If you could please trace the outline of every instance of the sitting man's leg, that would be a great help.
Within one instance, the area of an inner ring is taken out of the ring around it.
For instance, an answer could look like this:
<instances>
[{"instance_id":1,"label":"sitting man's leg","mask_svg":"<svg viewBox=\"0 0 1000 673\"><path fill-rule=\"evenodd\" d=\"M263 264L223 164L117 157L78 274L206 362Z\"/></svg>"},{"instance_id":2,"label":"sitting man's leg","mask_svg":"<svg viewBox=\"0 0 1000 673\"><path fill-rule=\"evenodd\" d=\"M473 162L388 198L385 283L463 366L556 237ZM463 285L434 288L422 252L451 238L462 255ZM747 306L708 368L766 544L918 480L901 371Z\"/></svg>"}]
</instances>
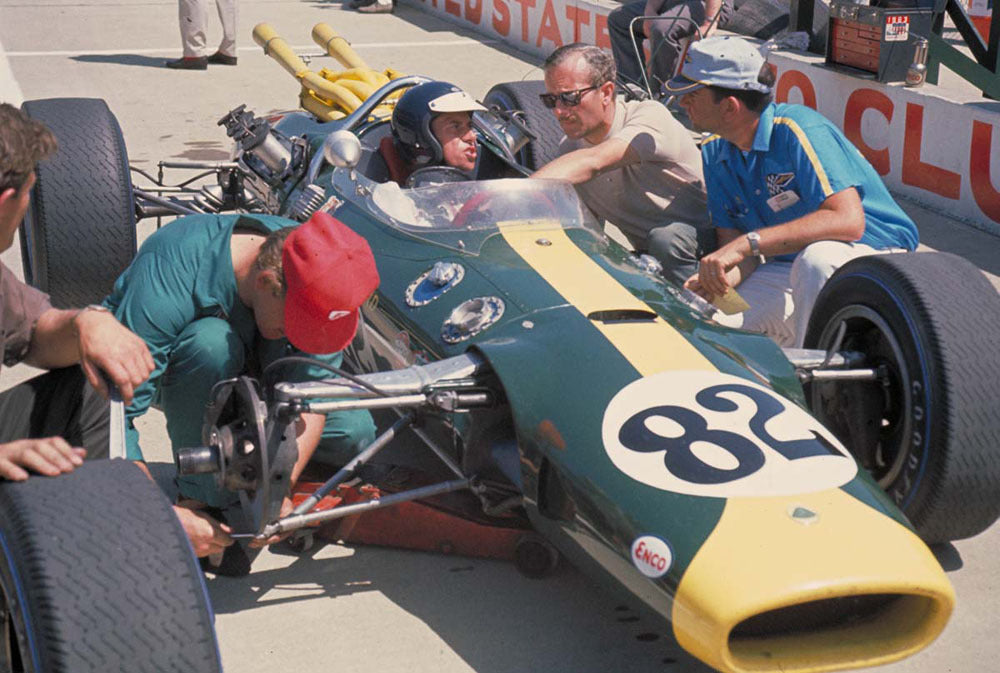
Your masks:
<instances>
[{"instance_id":1,"label":"sitting man's leg","mask_svg":"<svg viewBox=\"0 0 1000 673\"><path fill-rule=\"evenodd\" d=\"M21 439L37 439L60 436L71 445L87 448L87 459L107 458L109 447L109 403L89 383L79 365L47 372L22 383L0 394L0 444Z\"/></svg>"},{"instance_id":2,"label":"sitting man's leg","mask_svg":"<svg viewBox=\"0 0 1000 673\"><path fill-rule=\"evenodd\" d=\"M705 6L703 0L667 0L659 13L662 19L652 22L650 37L650 46L651 58L650 73L657 82L656 87L672 77L679 57L683 49L683 41L692 35L705 20Z\"/></svg>"},{"instance_id":3,"label":"sitting man's leg","mask_svg":"<svg viewBox=\"0 0 1000 673\"><path fill-rule=\"evenodd\" d=\"M717 240L714 228L709 225L699 227L683 222L674 222L668 225L650 230L646 244L647 252L661 263L663 277L680 287L689 278L697 273L699 260L717 248Z\"/></svg>"},{"instance_id":4,"label":"sitting man's leg","mask_svg":"<svg viewBox=\"0 0 1000 673\"><path fill-rule=\"evenodd\" d=\"M642 85L645 62L643 47L644 35L641 22L637 22L634 30L639 50L639 57L637 61L633 40L633 32L630 28L630 24L633 19L644 14L646 0L639 0L619 6L608 14L607 25L613 55L617 70L618 82Z\"/></svg>"},{"instance_id":5,"label":"sitting man's leg","mask_svg":"<svg viewBox=\"0 0 1000 673\"><path fill-rule=\"evenodd\" d=\"M794 327L791 319L793 306L789 280L792 264L788 262L772 261L759 267L735 289L749 305L749 309L741 313L728 316L719 311L712 317L721 324L766 334L783 347L792 346L794 338Z\"/></svg>"},{"instance_id":6,"label":"sitting man's leg","mask_svg":"<svg viewBox=\"0 0 1000 673\"><path fill-rule=\"evenodd\" d=\"M244 345L229 323L219 318L203 318L188 325L175 342L169 363L162 378L158 400L166 418L167 430L175 457L180 449L202 445L201 435L204 415L213 387L218 381L236 376L244 372L246 365L246 351ZM222 491L215 484L214 474L177 477L181 496L218 508L224 508L236 501L236 494Z\"/></svg>"},{"instance_id":7,"label":"sitting man's leg","mask_svg":"<svg viewBox=\"0 0 1000 673\"><path fill-rule=\"evenodd\" d=\"M799 253L791 267L790 282L793 303L794 347L802 347L815 301L823 287L836 270L854 258L878 253L879 251L867 245L837 241L819 241L808 246Z\"/></svg>"}]
</instances>

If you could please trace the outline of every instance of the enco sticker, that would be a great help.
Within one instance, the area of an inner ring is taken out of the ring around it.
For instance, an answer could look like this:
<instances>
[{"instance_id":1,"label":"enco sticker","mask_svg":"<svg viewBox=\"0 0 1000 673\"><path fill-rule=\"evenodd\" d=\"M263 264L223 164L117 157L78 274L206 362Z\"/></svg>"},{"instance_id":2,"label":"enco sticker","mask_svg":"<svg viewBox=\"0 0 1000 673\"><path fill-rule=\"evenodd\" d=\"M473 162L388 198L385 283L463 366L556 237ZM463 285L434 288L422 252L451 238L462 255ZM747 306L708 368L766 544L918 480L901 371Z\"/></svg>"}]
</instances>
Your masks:
<instances>
[{"instance_id":1,"label":"enco sticker","mask_svg":"<svg viewBox=\"0 0 1000 673\"><path fill-rule=\"evenodd\" d=\"M632 542L631 553L632 562L641 573L647 577L654 579L661 577L669 571L672 563L672 551L668 543L659 537L651 535L643 535Z\"/></svg>"},{"instance_id":2,"label":"enco sticker","mask_svg":"<svg viewBox=\"0 0 1000 673\"><path fill-rule=\"evenodd\" d=\"M601 431L605 449L615 466L630 477L649 486L680 494L716 497L747 497L789 495L814 492L842 486L857 474L857 464L837 439L806 411L759 384L724 373L698 371L665 372L634 381L614 395L605 412Z\"/></svg>"}]
</instances>

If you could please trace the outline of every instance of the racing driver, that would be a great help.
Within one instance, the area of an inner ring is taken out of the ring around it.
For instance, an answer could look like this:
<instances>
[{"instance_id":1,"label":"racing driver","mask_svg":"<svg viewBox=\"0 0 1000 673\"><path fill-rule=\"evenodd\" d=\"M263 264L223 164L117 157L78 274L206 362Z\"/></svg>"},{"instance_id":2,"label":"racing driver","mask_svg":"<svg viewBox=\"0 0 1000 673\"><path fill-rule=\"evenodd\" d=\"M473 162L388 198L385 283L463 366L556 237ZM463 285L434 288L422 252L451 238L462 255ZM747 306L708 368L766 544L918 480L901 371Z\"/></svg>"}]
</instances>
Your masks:
<instances>
[{"instance_id":1,"label":"racing driver","mask_svg":"<svg viewBox=\"0 0 1000 673\"><path fill-rule=\"evenodd\" d=\"M439 81L431 81L412 87L401 96L394 109L391 119L392 136L382 140L379 150L389 170L389 178L402 186L407 186L407 181L417 169L435 166L448 166L468 174L470 178L475 170L478 156L477 138L472 121L472 112L487 109L465 91L450 83Z\"/></svg>"}]
</instances>

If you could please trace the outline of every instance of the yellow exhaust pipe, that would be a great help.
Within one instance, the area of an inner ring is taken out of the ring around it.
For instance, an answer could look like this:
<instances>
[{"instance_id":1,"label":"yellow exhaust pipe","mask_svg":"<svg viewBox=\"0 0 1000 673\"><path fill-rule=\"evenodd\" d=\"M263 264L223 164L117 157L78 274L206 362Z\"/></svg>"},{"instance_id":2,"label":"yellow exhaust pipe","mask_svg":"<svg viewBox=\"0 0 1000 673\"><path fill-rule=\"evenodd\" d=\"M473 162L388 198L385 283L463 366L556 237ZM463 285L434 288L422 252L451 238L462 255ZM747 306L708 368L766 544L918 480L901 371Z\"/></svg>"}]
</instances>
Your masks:
<instances>
[{"instance_id":1,"label":"yellow exhaust pipe","mask_svg":"<svg viewBox=\"0 0 1000 673\"><path fill-rule=\"evenodd\" d=\"M371 70L365 62L353 49L345 38L338 35L328 24L322 22L315 25L312 30L312 39L331 56L347 68L355 68Z\"/></svg>"},{"instance_id":2,"label":"yellow exhaust pipe","mask_svg":"<svg viewBox=\"0 0 1000 673\"><path fill-rule=\"evenodd\" d=\"M253 37L256 43L264 49L265 54L270 56L279 63L282 67L296 78L301 79L304 73L310 70L305 63L291 48L284 39L279 36L270 24L260 23L253 28Z\"/></svg>"}]
</instances>

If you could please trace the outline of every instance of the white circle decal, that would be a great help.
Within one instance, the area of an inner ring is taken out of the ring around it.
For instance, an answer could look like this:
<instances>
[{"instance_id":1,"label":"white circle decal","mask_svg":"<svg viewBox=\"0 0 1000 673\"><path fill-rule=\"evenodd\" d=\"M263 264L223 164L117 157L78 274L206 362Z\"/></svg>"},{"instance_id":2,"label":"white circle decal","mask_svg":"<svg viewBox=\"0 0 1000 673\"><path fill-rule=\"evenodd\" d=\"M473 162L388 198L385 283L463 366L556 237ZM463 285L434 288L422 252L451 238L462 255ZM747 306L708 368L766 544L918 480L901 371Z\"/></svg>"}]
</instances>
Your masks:
<instances>
[{"instance_id":1,"label":"white circle decal","mask_svg":"<svg viewBox=\"0 0 1000 673\"><path fill-rule=\"evenodd\" d=\"M631 546L631 555L633 563L644 576L655 579L661 577L669 571L672 563L672 552L670 546L661 538L651 535L645 535L636 539Z\"/></svg>"},{"instance_id":2,"label":"white circle decal","mask_svg":"<svg viewBox=\"0 0 1000 673\"><path fill-rule=\"evenodd\" d=\"M633 479L659 489L689 495L717 497L749 497L789 495L814 492L842 486L857 475L857 463L836 438L805 410L760 384L720 372L692 371L669 371L634 381L616 394L605 411L602 428L604 447L615 466Z\"/></svg>"}]
</instances>

